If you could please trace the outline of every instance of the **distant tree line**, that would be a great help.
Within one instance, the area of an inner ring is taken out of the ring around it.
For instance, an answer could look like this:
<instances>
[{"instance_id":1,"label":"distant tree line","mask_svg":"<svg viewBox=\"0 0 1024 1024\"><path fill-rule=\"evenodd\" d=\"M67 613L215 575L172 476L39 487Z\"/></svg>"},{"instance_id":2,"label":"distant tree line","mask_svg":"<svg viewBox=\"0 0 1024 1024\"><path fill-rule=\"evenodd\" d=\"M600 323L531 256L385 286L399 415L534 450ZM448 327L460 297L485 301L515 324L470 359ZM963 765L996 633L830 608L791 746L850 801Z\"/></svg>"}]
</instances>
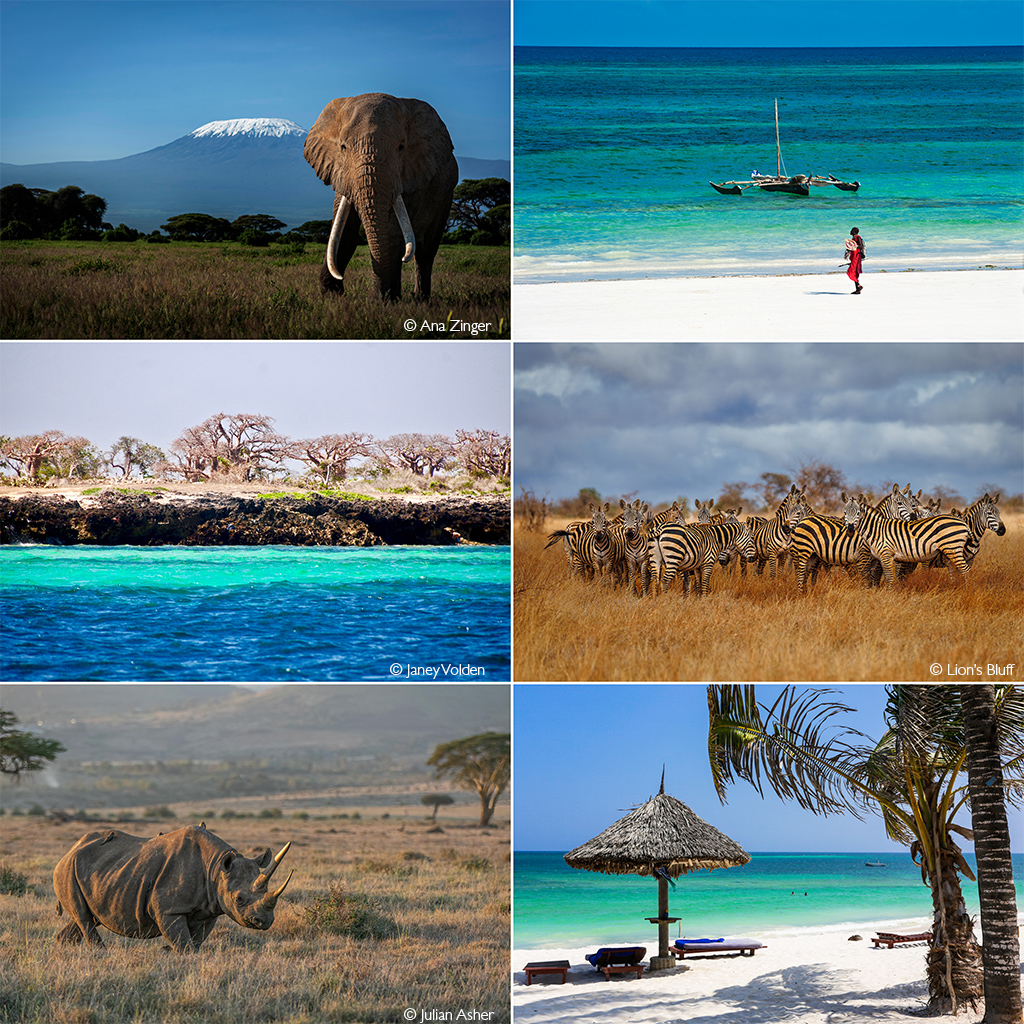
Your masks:
<instances>
[{"instance_id":1,"label":"distant tree line","mask_svg":"<svg viewBox=\"0 0 1024 1024\"><path fill-rule=\"evenodd\" d=\"M148 242L188 241L214 242L235 241L251 246L286 245L300 252L306 243L327 244L331 228L331 220L309 221L287 232L285 223L267 214L244 214L233 221L199 212L177 214L148 235L122 223L115 227L103 220L108 202L71 184L54 192L13 183L0 189L0 239L98 240L132 242L142 239ZM493 178L464 181L456 188L444 243L448 244L509 245L511 234L511 185L506 179Z\"/></svg>"},{"instance_id":2,"label":"distant tree line","mask_svg":"<svg viewBox=\"0 0 1024 1024\"><path fill-rule=\"evenodd\" d=\"M776 509L793 484L805 494L808 504L815 509L833 509L841 507L841 494L862 492L869 496L878 497L890 488L895 481L885 482L877 493L872 488L849 481L842 469L828 462L812 459L800 463L791 475L766 471L754 482L735 481L721 484L718 496L698 494L692 497L703 501L710 500L719 508L741 508L752 513ZM516 515L527 523L540 523L535 528L542 529L547 516L580 518L586 515L590 504L599 505L607 499L616 504L620 496L604 497L594 488L583 488L575 496L557 499L539 498L532 492L521 488L522 493L516 500ZM969 501L955 489L940 484L932 487L926 497L939 500L942 508L967 505ZM1024 504L1024 495L1004 495L1003 505L1010 508ZM689 512L693 507L691 497L679 496L676 500L682 511ZM977 492L998 493L1003 489L990 483L981 485ZM621 496L627 501L643 496L634 491Z\"/></svg>"},{"instance_id":3,"label":"distant tree line","mask_svg":"<svg viewBox=\"0 0 1024 1024\"><path fill-rule=\"evenodd\" d=\"M379 440L362 431L294 440L275 431L273 418L260 414L217 414L186 430L172 442L168 453L133 436L122 436L105 452L101 452L88 439L54 430L17 437L0 437L0 466L13 469L18 476L38 485L50 478L89 479L114 470L126 479L132 475L201 481L242 482L272 479L287 473L286 459L304 463L308 479L326 485L346 479L350 461L364 459L361 471L370 478L386 477L399 468L428 479L442 471L461 471L476 477L509 478L511 469L511 437L487 430L457 430L454 437L439 434L401 433Z\"/></svg>"}]
</instances>

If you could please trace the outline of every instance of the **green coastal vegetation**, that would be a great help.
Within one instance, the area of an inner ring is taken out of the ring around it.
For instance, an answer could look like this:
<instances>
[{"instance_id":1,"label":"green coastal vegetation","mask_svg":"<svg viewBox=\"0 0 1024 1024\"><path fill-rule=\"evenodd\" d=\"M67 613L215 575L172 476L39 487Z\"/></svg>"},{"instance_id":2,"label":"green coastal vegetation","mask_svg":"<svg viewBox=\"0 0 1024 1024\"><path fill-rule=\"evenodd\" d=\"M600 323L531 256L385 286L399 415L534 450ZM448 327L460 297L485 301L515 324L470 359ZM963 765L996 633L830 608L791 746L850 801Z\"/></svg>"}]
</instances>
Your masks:
<instances>
[{"instance_id":1,"label":"green coastal vegetation","mask_svg":"<svg viewBox=\"0 0 1024 1024\"><path fill-rule=\"evenodd\" d=\"M384 305L373 293L368 250L360 246L348 267L345 298L320 293L319 277L331 221L310 221L288 231L284 223L264 214L246 214L233 221L198 212L177 214L148 236L124 223L114 227L102 220L107 201L70 185L54 192L15 184L2 188L0 329L6 338L217 339L443 338L448 339L510 338L510 184L502 178L463 182L456 191L448 227L434 267L432 298L426 304L409 298Z\"/></svg>"}]
</instances>

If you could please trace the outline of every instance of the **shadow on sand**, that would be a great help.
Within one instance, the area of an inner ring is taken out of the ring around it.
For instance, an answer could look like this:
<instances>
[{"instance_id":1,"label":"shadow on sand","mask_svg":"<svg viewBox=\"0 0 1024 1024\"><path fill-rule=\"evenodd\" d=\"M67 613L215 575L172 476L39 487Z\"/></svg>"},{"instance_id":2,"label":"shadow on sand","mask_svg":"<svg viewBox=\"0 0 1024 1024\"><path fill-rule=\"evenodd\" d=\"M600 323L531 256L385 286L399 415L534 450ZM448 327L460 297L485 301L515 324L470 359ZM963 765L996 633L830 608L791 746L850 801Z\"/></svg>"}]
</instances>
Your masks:
<instances>
[{"instance_id":1,"label":"shadow on sand","mask_svg":"<svg viewBox=\"0 0 1024 1024\"><path fill-rule=\"evenodd\" d=\"M612 1014L629 1019L642 1012L643 1019L657 1020L663 1024L722 1024L731 1020L748 1024L788 1024L820 1015L836 1014L849 1024L919 1017L928 996L925 979L869 992L855 988L858 971L834 970L811 964L769 971L752 979L749 983L719 988L714 995L654 992L646 977L624 976L607 982L601 973L583 968L571 968L565 984L534 979L531 988L544 983L551 987L550 996L527 1003L531 1021L585 1021ZM707 973L709 994L721 980L721 972L704 963L697 970ZM517 993L525 989L525 973L514 973L513 1004ZM728 959L724 957L707 957L699 960Z\"/></svg>"}]
</instances>

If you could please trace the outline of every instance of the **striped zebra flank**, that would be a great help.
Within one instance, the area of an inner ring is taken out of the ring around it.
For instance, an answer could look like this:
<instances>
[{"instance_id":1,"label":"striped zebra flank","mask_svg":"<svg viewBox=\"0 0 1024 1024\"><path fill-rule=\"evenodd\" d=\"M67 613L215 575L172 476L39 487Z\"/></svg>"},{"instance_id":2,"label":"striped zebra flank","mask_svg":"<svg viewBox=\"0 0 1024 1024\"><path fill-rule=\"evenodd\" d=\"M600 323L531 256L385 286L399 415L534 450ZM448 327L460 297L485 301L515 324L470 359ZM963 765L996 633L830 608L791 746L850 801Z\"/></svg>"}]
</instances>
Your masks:
<instances>
[{"instance_id":1,"label":"striped zebra flank","mask_svg":"<svg viewBox=\"0 0 1024 1024\"><path fill-rule=\"evenodd\" d=\"M938 515L926 519L909 521L886 519L877 508L872 507L864 496L859 495L853 511L848 505L844 513L848 533L862 540L865 548L862 557L879 559L886 587L895 585L896 563L910 562L914 563L929 562L940 555L944 556L951 578L965 578L970 568L964 556L964 549L971 534L965 521L954 516Z\"/></svg>"},{"instance_id":2,"label":"striped zebra flank","mask_svg":"<svg viewBox=\"0 0 1024 1024\"><path fill-rule=\"evenodd\" d=\"M1000 495L991 496L987 493L963 511L952 509L950 515L963 520L968 527L969 536L964 548L964 558L969 568L973 566L974 561L980 549L982 537L987 529L999 536L1003 536L1006 531L997 507ZM949 567L943 554L924 564L926 568L936 568ZM911 573L918 563L902 563L897 567L900 579ZM936 511L929 511L928 516L936 515ZM932 507L930 502L928 508Z\"/></svg>"},{"instance_id":3,"label":"striped zebra flank","mask_svg":"<svg viewBox=\"0 0 1024 1024\"><path fill-rule=\"evenodd\" d=\"M684 594L689 588L687 573L692 572L696 576L695 593L701 597L708 593L712 571L725 551L733 544L744 557L753 557L754 547L747 523L728 522L723 524L666 525L650 544L650 573L652 586L656 579L660 591L664 592L678 573L683 572Z\"/></svg>"},{"instance_id":4,"label":"striped zebra flank","mask_svg":"<svg viewBox=\"0 0 1024 1024\"><path fill-rule=\"evenodd\" d=\"M829 571L832 566L842 566L852 579L859 572L870 575L870 562L862 562L863 540L855 533L850 533L847 528L850 518L856 516L859 507L857 499L843 492L840 497L844 504L843 517L808 514L793 528L789 550L797 580L798 591L805 594L809 576L811 585L815 584L819 568ZM914 507L909 498L900 494L898 484L873 509L882 515L909 519L914 513Z\"/></svg>"}]
</instances>

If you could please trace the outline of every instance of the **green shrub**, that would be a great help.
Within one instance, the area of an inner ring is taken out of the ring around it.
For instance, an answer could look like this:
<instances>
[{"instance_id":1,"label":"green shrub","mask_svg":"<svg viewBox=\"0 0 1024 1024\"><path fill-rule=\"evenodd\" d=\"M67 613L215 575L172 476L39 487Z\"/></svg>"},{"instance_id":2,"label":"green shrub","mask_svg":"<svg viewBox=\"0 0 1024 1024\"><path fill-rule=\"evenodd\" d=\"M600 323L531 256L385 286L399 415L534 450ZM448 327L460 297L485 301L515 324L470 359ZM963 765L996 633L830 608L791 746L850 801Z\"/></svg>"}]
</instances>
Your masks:
<instances>
[{"instance_id":1,"label":"green shrub","mask_svg":"<svg viewBox=\"0 0 1024 1024\"><path fill-rule=\"evenodd\" d=\"M329 883L327 894L315 897L304 909L307 923L312 926L335 934L346 935L358 940L367 939L386 939L398 936L397 922L384 914L381 902L364 894L345 892L340 883Z\"/></svg>"},{"instance_id":2,"label":"green shrub","mask_svg":"<svg viewBox=\"0 0 1024 1024\"><path fill-rule=\"evenodd\" d=\"M177 815L166 805L147 807L143 813L143 818L162 819L173 819Z\"/></svg>"},{"instance_id":3,"label":"green shrub","mask_svg":"<svg viewBox=\"0 0 1024 1024\"><path fill-rule=\"evenodd\" d=\"M45 816L46 812L44 807L40 803L35 803L28 809L27 814L30 816Z\"/></svg>"},{"instance_id":4,"label":"green shrub","mask_svg":"<svg viewBox=\"0 0 1024 1024\"><path fill-rule=\"evenodd\" d=\"M18 897L24 896L29 890L27 876L13 870L5 864L0 863L0 894L10 895Z\"/></svg>"}]
</instances>

